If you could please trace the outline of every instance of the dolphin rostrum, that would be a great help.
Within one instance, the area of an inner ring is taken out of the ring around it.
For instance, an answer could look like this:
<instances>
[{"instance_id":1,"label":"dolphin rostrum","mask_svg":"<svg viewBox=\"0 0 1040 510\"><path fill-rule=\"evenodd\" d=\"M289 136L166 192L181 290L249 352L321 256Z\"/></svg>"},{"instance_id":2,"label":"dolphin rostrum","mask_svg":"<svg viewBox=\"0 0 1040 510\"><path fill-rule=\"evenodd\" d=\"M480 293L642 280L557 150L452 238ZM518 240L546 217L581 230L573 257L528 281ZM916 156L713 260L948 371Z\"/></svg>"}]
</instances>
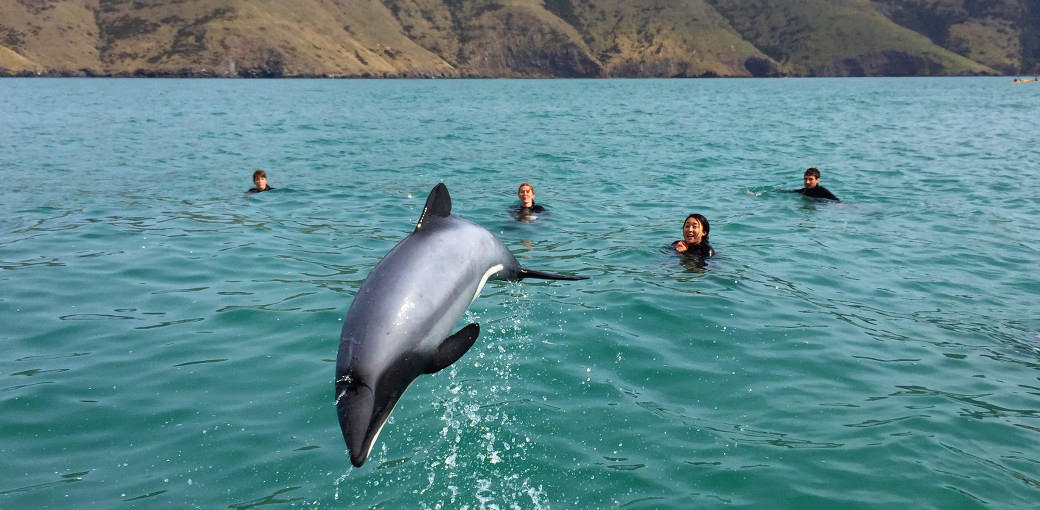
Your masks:
<instances>
[{"instance_id":1,"label":"dolphin rostrum","mask_svg":"<svg viewBox=\"0 0 1040 510\"><path fill-rule=\"evenodd\" d=\"M453 334L449 333L489 279L518 280L525 278L577 280L586 278L552 274L522 268L508 248L486 229L470 221L451 215L451 200L446 186L440 182L431 192L414 231L392 249L376 266L362 284L344 319L336 365L335 394L339 423L354 466L359 467L365 462L383 426L403 393L419 375L435 373L460 359L479 336L479 324L472 323Z\"/></svg>"}]
</instances>

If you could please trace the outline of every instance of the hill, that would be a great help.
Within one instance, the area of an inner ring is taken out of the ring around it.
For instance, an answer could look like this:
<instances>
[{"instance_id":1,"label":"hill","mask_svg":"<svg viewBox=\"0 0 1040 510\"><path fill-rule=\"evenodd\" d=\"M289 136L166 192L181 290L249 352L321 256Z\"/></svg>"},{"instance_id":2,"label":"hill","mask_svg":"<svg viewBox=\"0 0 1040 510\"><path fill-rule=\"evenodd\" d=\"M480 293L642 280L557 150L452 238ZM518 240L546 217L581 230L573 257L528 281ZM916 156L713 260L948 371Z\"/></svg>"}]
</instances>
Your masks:
<instances>
[{"instance_id":1,"label":"hill","mask_svg":"<svg viewBox=\"0 0 1040 510\"><path fill-rule=\"evenodd\" d=\"M811 76L897 76L983 74L994 71L988 67L938 46L925 36L897 24L884 16L869 2L862 0L712 0L714 4L746 39L778 61L792 74Z\"/></svg>"},{"instance_id":2,"label":"hill","mask_svg":"<svg viewBox=\"0 0 1040 510\"><path fill-rule=\"evenodd\" d=\"M934 43L1005 74L1032 74L1040 71L1040 1L990 0L983 2L963 0L874 0L879 11L898 24L925 35Z\"/></svg>"},{"instance_id":3,"label":"hill","mask_svg":"<svg viewBox=\"0 0 1040 510\"><path fill-rule=\"evenodd\" d=\"M1034 0L703 0L7 0L0 2L0 75L195 76L246 77L621 77L949 75L1035 72L1040 64L1040 5Z\"/></svg>"}]
</instances>

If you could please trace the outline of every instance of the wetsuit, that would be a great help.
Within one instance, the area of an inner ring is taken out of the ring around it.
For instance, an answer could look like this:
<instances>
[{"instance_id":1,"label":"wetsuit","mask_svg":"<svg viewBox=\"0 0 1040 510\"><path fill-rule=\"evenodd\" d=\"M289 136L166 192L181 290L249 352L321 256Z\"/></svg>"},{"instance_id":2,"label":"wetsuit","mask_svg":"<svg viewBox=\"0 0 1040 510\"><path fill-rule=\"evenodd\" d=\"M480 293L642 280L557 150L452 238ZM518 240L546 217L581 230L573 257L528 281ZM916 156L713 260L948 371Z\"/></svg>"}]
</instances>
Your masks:
<instances>
[{"instance_id":1,"label":"wetsuit","mask_svg":"<svg viewBox=\"0 0 1040 510\"><path fill-rule=\"evenodd\" d=\"M809 188L805 188L791 191L807 197L828 199L837 201L841 201L827 189L819 185Z\"/></svg>"},{"instance_id":2,"label":"wetsuit","mask_svg":"<svg viewBox=\"0 0 1040 510\"><path fill-rule=\"evenodd\" d=\"M265 189L261 190L255 187L248 190L247 193L259 193L272 190L275 188L268 186Z\"/></svg>"},{"instance_id":3,"label":"wetsuit","mask_svg":"<svg viewBox=\"0 0 1040 510\"><path fill-rule=\"evenodd\" d=\"M514 206L516 208L513 210L519 214L527 214L540 213L545 212L545 208L539 205L535 204L530 207Z\"/></svg>"},{"instance_id":4,"label":"wetsuit","mask_svg":"<svg viewBox=\"0 0 1040 510\"><path fill-rule=\"evenodd\" d=\"M688 257L701 258L707 258L715 254L714 250L706 240L702 240L700 243L693 245L687 245L687 250L684 252L675 252L680 255ZM682 240L677 240L671 244L673 251L676 246Z\"/></svg>"},{"instance_id":5,"label":"wetsuit","mask_svg":"<svg viewBox=\"0 0 1040 510\"><path fill-rule=\"evenodd\" d=\"M546 212L545 208L534 203L531 207L513 206L510 209L514 214L516 221L529 222L536 218L534 215Z\"/></svg>"}]
</instances>

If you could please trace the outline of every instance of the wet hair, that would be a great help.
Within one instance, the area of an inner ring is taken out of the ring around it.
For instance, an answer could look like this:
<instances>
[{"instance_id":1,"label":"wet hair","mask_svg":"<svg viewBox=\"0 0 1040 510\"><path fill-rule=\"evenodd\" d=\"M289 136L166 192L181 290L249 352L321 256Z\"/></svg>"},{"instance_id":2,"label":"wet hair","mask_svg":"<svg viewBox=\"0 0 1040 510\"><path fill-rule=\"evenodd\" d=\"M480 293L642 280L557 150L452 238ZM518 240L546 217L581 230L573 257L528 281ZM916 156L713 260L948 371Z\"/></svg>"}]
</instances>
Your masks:
<instances>
[{"instance_id":1,"label":"wet hair","mask_svg":"<svg viewBox=\"0 0 1040 510\"><path fill-rule=\"evenodd\" d=\"M526 182L523 182L525 183L520 184L517 190L518 194L522 189L524 186L531 188L532 193L534 193L534 191L533 187L530 183Z\"/></svg>"},{"instance_id":2,"label":"wet hair","mask_svg":"<svg viewBox=\"0 0 1040 510\"><path fill-rule=\"evenodd\" d=\"M814 167L809 167L805 172L804 176L808 177L809 176L815 177L816 179L820 179L821 175L819 170L818 169Z\"/></svg>"},{"instance_id":3,"label":"wet hair","mask_svg":"<svg viewBox=\"0 0 1040 510\"><path fill-rule=\"evenodd\" d=\"M253 177L254 182L258 177L262 177L267 178L265 171L261 169L254 170Z\"/></svg>"},{"instance_id":4,"label":"wet hair","mask_svg":"<svg viewBox=\"0 0 1040 510\"><path fill-rule=\"evenodd\" d=\"M697 213L693 213L686 217L683 222L683 226L690 218L696 219L700 224L703 230L704 234L702 242L707 240L709 235L710 227L709 223L706 217L702 215Z\"/></svg>"}]
</instances>

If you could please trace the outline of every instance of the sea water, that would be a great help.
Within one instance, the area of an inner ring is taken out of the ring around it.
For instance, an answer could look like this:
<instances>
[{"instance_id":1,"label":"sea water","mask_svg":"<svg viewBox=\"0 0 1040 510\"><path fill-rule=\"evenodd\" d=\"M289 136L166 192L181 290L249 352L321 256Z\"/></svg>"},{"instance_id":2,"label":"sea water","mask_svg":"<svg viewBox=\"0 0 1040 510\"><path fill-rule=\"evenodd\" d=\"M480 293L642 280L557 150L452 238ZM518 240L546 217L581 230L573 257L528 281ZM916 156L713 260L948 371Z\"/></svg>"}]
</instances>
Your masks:
<instances>
[{"instance_id":1,"label":"sea water","mask_svg":"<svg viewBox=\"0 0 1040 510\"><path fill-rule=\"evenodd\" d=\"M1034 508L1040 500L1040 229L1039 85L1012 85L1009 78L904 78L890 79L314 81L290 80L0 79L0 508L644 508ZM403 397L362 469L351 468L333 406L334 365L343 317L365 276L394 245L412 231L430 189L440 181L450 189L454 212L495 232L527 268L589 276L579 282L490 282L459 323L480 322L481 338L457 364L416 381ZM703 265L687 263L661 248L680 237L683 218L696 211L708 216L716 255ZM507 210L524 180L550 213L531 223L517 223ZM770 190L800 188L803 171L812 165L841 203L820 202ZM246 195L255 168L265 168L273 192Z\"/></svg>"}]
</instances>

